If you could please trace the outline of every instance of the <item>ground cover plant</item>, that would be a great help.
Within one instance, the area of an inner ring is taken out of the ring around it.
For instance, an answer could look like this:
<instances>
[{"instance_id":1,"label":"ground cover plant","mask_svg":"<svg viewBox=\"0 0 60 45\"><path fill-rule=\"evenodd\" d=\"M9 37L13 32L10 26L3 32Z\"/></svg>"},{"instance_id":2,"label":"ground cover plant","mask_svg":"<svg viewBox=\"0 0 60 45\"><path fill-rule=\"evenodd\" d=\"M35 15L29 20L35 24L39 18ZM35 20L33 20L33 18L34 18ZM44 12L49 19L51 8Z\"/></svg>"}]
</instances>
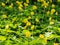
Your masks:
<instances>
[{"instance_id":1,"label":"ground cover plant","mask_svg":"<svg viewBox=\"0 0 60 45\"><path fill-rule=\"evenodd\" d=\"M60 45L60 0L0 0L0 45Z\"/></svg>"}]
</instances>

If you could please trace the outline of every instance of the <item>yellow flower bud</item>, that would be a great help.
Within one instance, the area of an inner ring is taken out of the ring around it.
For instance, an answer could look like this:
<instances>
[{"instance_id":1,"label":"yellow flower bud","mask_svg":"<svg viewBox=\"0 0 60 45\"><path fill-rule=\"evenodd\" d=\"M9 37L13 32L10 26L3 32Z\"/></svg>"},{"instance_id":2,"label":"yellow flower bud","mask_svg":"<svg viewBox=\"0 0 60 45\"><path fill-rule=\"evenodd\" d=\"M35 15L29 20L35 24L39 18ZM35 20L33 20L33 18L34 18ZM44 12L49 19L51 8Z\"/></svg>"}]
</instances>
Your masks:
<instances>
[{"instance_id":1,"label":"yellow flower bud","mask_svg":"<svg viewBox=\"0 0 60 45\"><path fill-rule=\"evenodd\" d=\"M28 22L27 21L26 26L30 26L31 24L32 23Z\"/></svg>"},{"instance_id":2,"label":"yellow flower bud","mask_svg":"<svg viewBox=\"0 0 60 45\"><path fill-rule=\"evenodd\" d=\"M50 14L50 11L47 11L47 14Z\"/></svg>"},{"instance_id":3,"label":"yellow flower bud","mask_svg":"<svg viewBox=\"0 0 60 45\"><path fill-rule=\"evenodd\" d=\"M29 0L26 0L26 3L29 3Z\"/></svg>"},{"instance_id":4,"label":"yellow flower bud","mask_svg":"<svg viewBox=\"0 0 60 45\"><path fill-rule=\"evenodd\" d=\"M26 3L24 3L24 6L27 7L29 5Z\"/></svg>"},{"instance_id":5,"label":"yellow flower bud","mask_svg":"<svg viewBox=\"0 0 60 45\"><path fill-rule=\"evenodd\" d=\"M50 23L51 25L55 23L53 22L52 20Z\"/></svg>"},{"instance_id":6,"label":"yellow flower bud","mask_svg":"<svg viewBox=\"0 0 60 45\"><path fill-rule=\"evenodd\" d=\"M2 3L2 6L5 6L5 3Z\"/></svg>"},{"instance_id":7,"label":"yellow flower bud","mask_svg":"<svg viewBox=\"0 0 60 45\"><path fill-rule=\"evenodd\" d=\"M54 45L60 45L58 43L54 43Z\"/></svg>"},{"instance_id":8,"label":"yellow flower bud","mask_svg":"<svg viewBox=\"0 0 60 45\"><path fill-rule=\"evenodd\" d=\"M52 8L55 8L55 6L56 5L52 4Z\"/></svg>"},{"instance_id":9,"label":"yellow flower bud","mask_svg":"<svg viewBox=\"0 0 60 45\"><path fill-rule=\"evenodd\" d=\"M28 26L24 26L24 29L28 28L26 27Z\"/></svg>"},{"instance_id":10,"label":"yellow flower bud","mask_svg":"<svg viewBox=\"0 0 60 45\"><path fill-rule=\"evenodd\" d=\"M31 28L31 30L34 30L34 25L32 25Z\"/></svg>"},{"instance_id":11,"label":"yellow flower bud","mask_svg":"<svg viewBox=\"0 0 60 45\"><path fill-rule=\"evenodd\" d=\"M26 23L28 22L28 19L24 19L23 22Z\"/></svg>"},{"instance_id":12,"label":"yellow flower bud","mask_svg":"<svg viewBox=\"0 0 60 45\"><path fill-rule=\"evenodd\" d=\"M18 8L21 12L23 10L22 7L19 6Z\"/></svg>"},{"instance_id":13,"label":"yellow flower bud","mask_svg":"<svg viewBox=\"0 0 60 45\"><path fill-rule=\"evenodd\" d=\"M13 7L13 3L12 2L10 6L9 4L9 8L12 8Z\"/></svg>"},{"instance_id":14,"label":"yellow flower bud","mask_svg":"<svg viewBox=\"0 0 60 45\"><path fill-rule=\"evenodd\" d=\"M50 22L52 19L52 17L50 17L49 20Z\"/></svg>"},{"instance_id":15,"label":"yellow flower bud","mask_svg":"<svg viewBox=\"0 0 60 45\"><path fill-rule=\"evenodd\" d=\"M47 43L47 39L45 37L43 40L43 44L46 44Z\"/></svg>"},{"instance_id":16,"label":"yellow flower bud","mask_svg":"<svg viewBox=\"0 0 60 45\"><path fill-rule=\"evenodd\" d=\"M43 39L45 37L43 36L45 35L41 34L38 36Z\"/></svg>"},{"instance_id":17,"label":"yellow flower bud","mask_svg":"<svg viewBox=\"0 0 60 45\"><path fill-rule=\"evenodd\" d=\"M34 20L37 22L39 22L39 19L37 18Z\"/></svg>"},{"instance_id":18,"label":"yellow flower bud","mask_svg":"<svg viewBox=\"0 0 60 45\"><path fill-rule=\"evenodd\" d=\"M56 0L59 2L60 2L60 0Z\"/></svg>"},{"instance_id":19,"label":"yellow flower bud","mask_svg":"<svg viewBox=\"0 0 60 45\"><path fill-rule=\"evenodd\" d=\"M53 13L57 10L54 9L51 9L51 14L55 14Z\"/></svg>"},{"instance_id":20,"label":"yellow flower bud","mask_svg":"<svg viewBox=\"0 0 60 45\"><path fill-rule=\"evenodd\" d=\"M34 12L31 12L31 15L34 15Z\"/></svg>"},{"instance_id":21,"label":"yellow flower bud","mask_svg":"<svg viewBox=\"0 0 60 45\"><path fill-rule=\"evenodd\" d=\"M52 4L52 0L48 0L51 2Z\"/></svg>"},{"instance_id":22,"label":"yellow flower bud","mask_svg":"<svg viewBox=\"0 0 60 45\"><path fill-rule=\"evenodd\" d=\"M54 13L57 15L58 15L58 12Z\"/></svg>"},{"instance_id":23,"label":"yellow flower bud","mask_svg":"<svg viewBox=\"0 0 60 45\"><path fill-rule=\"evenodd\" d=\"M5 28L8 29L9 27L9 25L6 25Z\"/></svg>"},{"instance_id":24,"label":"yellow flower bud","mask_svg":"<svg viewBox=\"0 0 60 45\"><path fill-rule=\"evenodd\" d=\"M5 14L2 15L3 18L7 18L7 15Z\"/></svg>"},{"instance_id":25,"label":"yellow flower bud","mask_svg":"<svg viewBox=\"0 0 60 45\"><path fill-rule=\"evenodd\" d=\"M41 0L36 0L39 2L41 2Z\"/></svg>"},{"instance_id":26,"label":"yellow flower bud","mask_svg":"<svg viewBox=\"0 0 60 45\"><path fill-rule=\"evenodd\" d=\"M27 36L25 37L30 37L31 35L31 34L28 30L25 35Z\"/></svg>"},{"instance_id":27,"label":"yellow flower bud","mask_svg":"<svg viewBox=\"0 0 60 45\"><path fill-rule=\"evenodd\" d=\"M32 8L33 8L33 10L37 9L37 6L34 5Z\"/></svg>"}]
</instances>

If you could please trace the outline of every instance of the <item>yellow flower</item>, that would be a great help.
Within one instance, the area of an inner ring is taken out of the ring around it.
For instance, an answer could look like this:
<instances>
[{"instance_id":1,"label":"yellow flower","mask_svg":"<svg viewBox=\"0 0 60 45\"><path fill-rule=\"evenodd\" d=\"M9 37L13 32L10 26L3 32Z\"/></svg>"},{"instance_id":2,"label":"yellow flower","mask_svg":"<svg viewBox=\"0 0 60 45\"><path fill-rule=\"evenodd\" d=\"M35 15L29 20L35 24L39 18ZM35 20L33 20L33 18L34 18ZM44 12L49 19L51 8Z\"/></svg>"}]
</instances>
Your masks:
<instances>
[{"instance_id":1,"label":"yellow flower","mask_svg":"<svg viewBox=\"0 0 60 45\"><path fill-rule=\"evenodd\" d=\"M50 22L52 19L52 17L50 17L49 20Z\"/></svg>"},{"instance_id":2,"label":"yellow flower","mask_svg":"<svg viewBox=\"0 0 60 45\"><path fill-rule=\"evenodd\" d=\"M34 15L34 12L31 12L31 15Z\"/></svg>"},{"instance_id":3,"label":"yellow flower","mask_svg":"<svg viewBox=\"0 0 60 45\"><path fill-rule=\"evenodd\" d=\"M36 0L39 2L44 2L44 0Z\"/></svg>"},{"instance_id":4,"label":"yellow flower","mask_svg":"<svg viewBox=\"0 0 60 45\"><path fill-rule=\"evenodd\" d=\"M5 28L8 29L9 27L9 25L6 25Z\"/></svg>"},{"instance_id":5,"label":"yellow flower","mask_svg":"<svg viewBox=\"0 0 60 45\"><path fill-rule=\"evenodd\" d=\"M10 3L12 4L8 6L11 8L13 7L13 3Z\"/></svg>"},{"instance_id":6,"label":"yellow flower","mask_svg":"<svg viewBox=\"0 0 60 45\"><path fill-rule=\"evenodd\" d=\"M60 0L56 0L59 2L60 2Z\"/></svg>"},{"instance_id":7,"label":"yellow flower","mask_svg":"<svg viewBox=\"0 0 60 45\"><path fill-rule=\"evenodd\" d=\"M41 0L36 0L39 2L41 2Z\"/></svg>"},{"instance_id":8,"label":"yellow flower","mask_svg":"<svg viewBox=\"0 0 60 45\"><path fill-rule=\"evenodd\" d=\"M39 19L37 18L34 20L37 22L39 22Z\"/></svg>"},{"instance_id":9,"label":"yellow flower","mask_svg":"<svg viewBox=\"0 0 60 45\"><path fill-rule=\"evenodd\" d=\"M31 28L31 30L34 30L34 25L32 25Z\"/></svg>"},{"instance_id":10,"label":"yellow flower","mask_svg":"<svg viewBox=\"0 0 60 45\"><path fill-rule=\"evenodd\" d=\"M28 22L27 21L26 26L30 26L31 24L32 23Z\"/></svg>"},{"instance_id":11,"label":"yellow flower","mask_svg":"<svg viewBox=\"0 0 60 45\"><path fill-rule=\"evenodd\" d=\"M7 15L5 14L2 15L3 18L7 18Z\"/></svg>"},{"instance_id":12,"label":"yellow flower","mask_svg":"<svg viewBox=\"0 0 60 45\"><path fill-rule=\"evenodd\" d=\"M23 3L23 2L16 1L17 4L19 5Z\"/></svg>"},{"instance_id":13,"label":"yellow flower","mask_svg":"<svg viewBox=\"0 0 60 45\"><path fill-rule=\"evenodd\" d=\"M51 2L52 4L52 0L48 0Z\"/></svg>"},{"instance_id":14,"label":"yellow flower","mask_svg":"<svg viewBox=\"0 0 60 45\"><path fill-rule=\"evenodd\" d=\"M26 27L28 26L24 26L24 29L28 28Z\"/></svg>"},{"instance_id":15,"label":"yellow flower","mask_svg":"<svg viewBox=\"0 0 60 45\"><path fill-rule=\"evenodd\" d=\"M28 19L24 19L23 22L26 23L28 22Z\"/></svg>"},{"instance_id":16,"label":"yellow flower","mask_svg":"<svg viewBox=\"0 0 60 45\"><path fill-rule=\"evenodd\" d=\"M33 10L37 9L37 6L33 5L35 6L32 6Z\"/></svg>"},{"instance_id":17,"label":"yellow flower","mask_svg":"<svg viewBox=\"0 0 60 45\"><path fill-rule=\"evenodd\" d=\"M29 0L26 0L26 3L29 3Z\"/></svg>"},{"instance_id":18,"label":"yellow flower","mask_svg":"<svg viewBox=\"0 0 60 45\"><path fill-rule=\"evenodd\" d=\"M52 4L52 8L55 8L55 6L56 5Z\"/></svg>"},{"instance_id":19,"label":"yellow flower","mask_svg":"<svg viewBox=\"0 0 60 45\"><path fill-rule=\"evenodd\" d=\"M19 7L23 7L22 3L21 5L20 3Z\"/></svg>"},{"instance_id":20,"label":"yellow flower","mask_svg":"<svg viewBox=\"0 0 60 45\"><path fill-rule=\"evenodd\" d=\"M50 11L47 11L47 14L50 14Z\"/></svg>"},{"instance_id":21,"label":"yellow flower","mask_svg":"<svg viewBox=\"0 0 60 45\"><path fill-rule=\"evenodd\" d=\"M24 6L27 7L29 5L26 3L24 3Z\"/></svg>"},{"instance_id":22,"label":"yellow flower","mask_svg":"<svg viewBox=\"0 0 60 45\"><path fill-rule=\"evenodd\" d=\"M43 39L45 37L43 36L45 35L41 34L38 36Z\"/></svg>"},{"instance_id":23,"label":"yellow flower","mask_svg":"<svg viewBox=\"0 0 60 45\"><path fill-rule=\"evenodd\" d=\"M5 41L6 39L6 37L4 36L0 36L0 41Z\"/></svg>"},{"instance_id":24,"label":"yellow flower","mask_svg":"<svg viewBox=\"0 0 60 45\"><path fill-rule=\"evenodd\" d=\"M28 19L31 19L31 16L28 16Z\"/></svg>"},{"instance_id":25,"label":"yellow flower","mask_svg":"<svg viewBox=\"0 0 60 45\"><path fill-rule=\"evenodd\" d=\"M60 45L58 43L54 43L54 45Z\"/></svg>"},{"instance_id":26,"label":"yellow flower","mask_svg":"<svg viewBox=\"0 0 60 45\"><path fill-rule=\"evenodd\" d=\"M21 12L23 10L22 7L19 6L18 8Z\"/></svg>"},{"instance_id":27,"label":"yellow flower","mask_svg":"<svg viewBox=\"0 0 60 45\"><path fill-rule=\"evenodd\" d=\"M31 34L28 30L25 35L27 36L25 37L30 37L31 35Z\"/></svg>"},{"instance_id":28,"label":"yellow flower","mask_svg":"<svg viewBox=\"0 0 60 45\"><path fill-rule=\"evenodd\" d=\"M58 12L54 13L57 15L58 15Z\"/></svg>"},{"instance_id":29,"label":"yellow flower","mask_svg":"<svg viewBox=\"0 0 60 45\"><path fill-rule=\"evenodd\" d=\"M18 4L21 2L17 1L15 2Z\"/></svg>"},{"instance_id":30,"label":"yellow flower","mask_svg":"<svg viewBox=\"0 0 60 45\"><path fill-rule=\"evenodd\" d=\"M2 6L5 6L5 3L2 2Z\"/></svg>"},{"instance_id":31,"label":"yellow flower","mask_svg":"<svg viewBox=\"0 0 60 45\"><path fill-rule=\"evenodd\" d=\"M46 8L48 5L48 4L45 0L42 5L43 6Z\"/></svg>"},{"instance_id":32,"label":"yellow flower","mask_svg":"<svg viewBox=\"0 0 60 45\"><path fill-rule=\"evenodd\" d=\"M43 44L47 44L47 39L45 37L43 40Z\"/></svg>"},{"instance_id":33,"label":"yellow flower","mask_svg":"<svg viewBox=\"0 0 60 45\"><path fill-rule=\"evenodd\" d=\"M50 21L51 26L53 24L55 23L52 21Z\"/></svg>"},{"instance_id":34,"label":"yellow flower","mask_svg":"<svg viewBox=\"0 0 60 45\"><path fill-rule=\"evenodd\" d=\"M51 9L51 14L55 14L53 13L57 10L54 9Z\"/></svg>"}]
</instances>

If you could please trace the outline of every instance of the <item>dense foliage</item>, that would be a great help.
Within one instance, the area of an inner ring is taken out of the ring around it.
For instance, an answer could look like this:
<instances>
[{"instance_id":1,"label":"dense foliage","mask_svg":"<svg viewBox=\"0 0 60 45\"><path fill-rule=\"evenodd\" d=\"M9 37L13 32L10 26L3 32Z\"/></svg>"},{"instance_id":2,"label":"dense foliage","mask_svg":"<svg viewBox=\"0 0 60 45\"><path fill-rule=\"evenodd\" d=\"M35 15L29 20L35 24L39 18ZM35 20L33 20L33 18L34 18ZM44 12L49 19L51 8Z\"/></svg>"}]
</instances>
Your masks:
<instances>
[{"instance_id":1,"label":"dense foliage","mask_svg":"<svg viewBox=\"0 0 60 45\"><path fill-rule=\"evenodd\" d=\"M0 45L59 45L60 41L60 0L0 0Z\"/></svg>"}]
</instances>

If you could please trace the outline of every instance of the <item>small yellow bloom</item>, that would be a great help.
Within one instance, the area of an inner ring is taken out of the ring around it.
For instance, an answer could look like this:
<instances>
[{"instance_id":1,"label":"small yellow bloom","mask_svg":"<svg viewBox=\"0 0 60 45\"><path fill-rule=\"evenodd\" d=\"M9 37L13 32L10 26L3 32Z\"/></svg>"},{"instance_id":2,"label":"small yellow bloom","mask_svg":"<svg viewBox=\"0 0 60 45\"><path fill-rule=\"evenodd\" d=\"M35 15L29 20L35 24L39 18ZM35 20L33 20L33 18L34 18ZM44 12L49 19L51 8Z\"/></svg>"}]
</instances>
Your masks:
<instances>
[{"instance_id":1,"label":"small yellow bloom","mask_svg":"<svg viewBox=\"0 0 60 45\"><path fill-rule=\"evenodd\" d=\"M6 37L4 36L0 36L0 41L5 41L6 39Z\"/></svg>"},{"instance_id":2,"label":"small yellow bloom","mask_svg":"<svg viewBox=\"0 0 60 45\"><path fill-rule=\"evenodd\" d=\"M47 11L47 14L50 14L50 11Z\"/></svg>"},{"instance_id":3,"label":"small yellow bloom","mask_svg":"<svg viewBox=\"0 0 60 45\"><path fill-rule=\"evenodd\" d=\"M8 6L11 8L13 7L13 3L10 3L12 4Z\"/></svg>"},{"instance_id":4,"label":"small yellow bloom","mask_svg":"<svg viewBox=\"0 0 60 45\"><path fill-rule=\"evenodd\" d=\"M56 0L59 2L60 2L60 0Z\"/></svg>"},{"instance_id":5,"label":"small yellow bloom","mask_svg":"<svg viewBox=\"0 0 60 45\"><path fill-rule=\"evenodd\" d=\"M41 2L41 0L36 0L39 2Z\"/></svg>"},{"instance_id":6,"label":"small yellow bloom","mask_svg":"<svg viewBox=\"0 0 60 45\"><path fill-rule=\"evenodd\" d=\"M43 36L45 35L41 34L38 36L43 39L45 37Z\"/></svg>"},{"instance_id":7,"label":"small yellow bloom","mask_svg":"<svg viewBox=\"0 0 60 45\"><path fill-rule=\"evenodd\" d=\"M31 16L28 16L28 19L31 19Z\"/></svg>"},{"instance_id":8,"label":"small yellow bloom","mask_svg":"<svg viewBox=\"0 0 60 45\"><path fill-rule=\"evenodd\" d=\"M2 2L2 6L5 6L5 3Z\"/></svg>"},{"instance_id":9,"label":"small yellow bloom","mask_svg":"<svg viewBox=\"0 0 60 45\"><path fill-rule=\"evenodd\" d=\"M24 29L28 28L26 27L28 26L24 26Z\"/></svg>"},{"instance_id":10,"label":"small yellow bloom","mask_svg":"<svg viewBox=\"0 0 60 45\"><path fill-rule=\"evenodd\" d=\"M28 19L24 19L23 22L26 23L28 22Z\"/></svg>"},{"instance_id":11,"label":"small yellow bloom","mask_svg":"<svg viewBox=\"0 0 60 45\"><path fill-rule=\"evenodd\" d=\"M6 25L5 28L8 29L9 27L9 25Z\"/></svg>"},{"instance_id":12,"label":"small yellow bloom","mask_svg":"<svg viewBox=\"0 0 60 45\"><path fill-rule=\"evenodd\" d=\"M27 36L25 37L30 37L31 35L31 34L28 30L25 35Z\"/></svg>"},{"instance_id":13,"label":"small yellow bloom","mask_svg":"<svg viewBox=\"0 0 60 45\"><path fill-rule=\"evenodd\" d=\"M51 9L51 14L55 14L53 13L57 10L54 9Z\"/></svg>"},{"instance_id":14,"label":"small yellow bloom","mask_svg":"<svg viewBox=\"0 0 60 45\"><path fill-rule=\"evenodd\" d=\"M34 12L31 12L31 15L34 15Z\"/></svg>"},{"instance_id":15,"label":"small yellow bloom","mask_svg":"<svg viewBox=\"0 0 60 45\"><path fill-rule=\"evenodd\" d=\"M35 6L32 6L33 10L37 9L37 6L33 5Z\"/></svg>"},{"instance_id":16,"label":"small yellow bloom","mask_svg":"<svg viewBox=\"0 0 60 45\"><path fill-rule=\"evenodd\" d=\"M58 12L54 13L57 15L58 15Z\"/></svg>"},{"instance_id":17,"label":"small yellow bloom","mask_svg":"<svg viewBox=\"0 0 60 45\"><path fill-rule=\"evenodd\" d=\"M47 39L45 37L43 40L43 44L47 44Z\"/></svg>"},{"instance_id":18,"label":"small yellow bloom","mask_svg":"<svg viewBox=\"0 0 60 45\"><path fill-rule=\"evenodd\" d=\"M44 0L36 0L39 2L44 2Z\"/></svg>"},{"instance_id":19,"label":"small yellow bloom","mask_svg":"<svg viewBox=\"0 0 60 45\"><path fill-rule=\"evenodd\" d=\"M48 0L51 2L52 4L52 0Z\"/></svg>"},{"instance_id":20,"label":"small yellow bloom","mask_svg":"<svg viewBox=\"0 0 60 45\"><path fill-rule=\"evenodd\" d=\"M21 2L17 1L15 2L18 4Z\"/></svg>"},{"instance_id":21,"label":"small yellow bloom","mask_svg":"<svg viewBox=\"0 0 60 45\"><path fill-rule=\"evenodd\" d=\"M52 4L52 8L55 8L55 6L56 5Z\"/></svg>"},{"instance_id":22,"label":"small yellow bloom","mask_svg":"<svg viewBox=\"0 0 60 45\"><path fill-rule=\"evenodd\" d=\"M43 6L46 8L48 5L48 4L45 0L42 5Z\"/></svg>"},{"instance_id":23,"label":"small yellow bloom","mask_svg":"<svg viewBox=\"0 0 60 45\"><path fill-rule=\"evenodd\" d=\"M26 0L26 3L29 3L29 0Z\"/></svg>"},{"instance_id":24,"label":"small yellow bloom","mask_svg":"<svg viewBox=\"0 0 60 45\"><path fill-rule=\"evenodd\" d=\"M52 19L52 17L50 17L49 20L50 22Z\"/></svg>"},{"instance_id":25,"label":"small yellow bloom","mask_svg":"<svg viewBox=\"0 0 60 45\"><path fill-rule=\"evenodd\" d=\"M5 14L2 15L3 18L7 18L7 15Z\"/></svg>"},{"instance_id":26,"label":"small yellow bloom","mask_svg":"<svg viewBox=\"0 0 60 45\"><path fill-rule=\"evenodd\" d=\"M24 6L27 7L29 5L26 3L24 3Z\"/></svg>"},{"instance_id":27,"label":"small yellow bloom","mask_svg":"<svg viewBox=\"0 0 60 45\"><path fill-rule=\"evenodd\" d=\"M26 26L30 26L31 24L32 23L28 22L27 21Z\"/></svg>"},{"instance_id":28,"label":"small yellow bloom","mask_svg":"<svg viewBox=\"0 0 60 45\"><path fill-rule=\"evenodd\" d=\"M54 43L54 45L60 45L58 43Z\"/></svg>"},{"instance_id":29,"label":"small yellow bloom","mask_svg":"<svg viewBox=\"0 0 60 45\"><path fill-rule=\"evenodd\" d=\"M23 2L16 1L17 4L19 5L23 3Z\"/></svg>"},{"instance_id":30,"label":"small yellow bloom","mask_svg":"<svg viewBox=\"0 0 60 45\"><path fill-rule=\"evenodd\" d=\"M34 20L37 22L39 22L39 19L37 18Z\"/></svg>"},{"instance_id":31,"label":"small yellow bloom","mask_svg":"<svg viewBox=\"0 0 60 45\"><path fill-rule=\"evenodd\" d=\"M19 6L18 8L21 12L23 10L22 7Z\"/></svg>"},{"instance_id":32,"label":"small yellow bloom","mask_svg":"<svg viewBox=\"0 0 60 45\"><path fill-rule=\"evenodd\" d=\"M51 26L53 24L55 23L52 21L50 21Z\"/></svg>"},{"instance_id":33,"label":"small yellow bloom","mask_svg":"<svg viewBox=\"0 0 60 45\"><path fill-rule=\"evenodd\" d=\"M23 7L22 3L21 5L20 3L19 7Z\"/></svg>"},{"instance_id":34,"label":"small yellow bloom","mask_svg":"<svg viewBox=\"0 0 60 45\"><path fill-rule=\"evenodd\" d=\"M31 28L31 30L34 30L34 25L32 25Z\"/></svg>"}]
</instances>

